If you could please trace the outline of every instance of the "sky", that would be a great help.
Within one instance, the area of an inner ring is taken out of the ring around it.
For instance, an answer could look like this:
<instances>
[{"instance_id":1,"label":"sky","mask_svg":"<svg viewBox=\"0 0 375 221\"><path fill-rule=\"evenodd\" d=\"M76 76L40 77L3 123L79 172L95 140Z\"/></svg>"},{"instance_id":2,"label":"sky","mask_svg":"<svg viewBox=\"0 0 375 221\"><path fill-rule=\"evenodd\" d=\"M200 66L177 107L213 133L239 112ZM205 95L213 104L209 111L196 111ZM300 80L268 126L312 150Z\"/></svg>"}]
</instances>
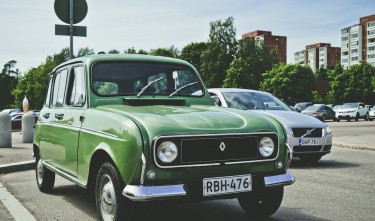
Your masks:
<instances>
[{"instance_id":1,"label":"sky","mask_svg":"<svg viewBox=\"0 0 375 221\"><path fill-rule=\"evenodd\" d=\"M148 51L152 49L175 47L180 50L185 46L193 42L208 42L209 30L210 21L223 20L233 16L238 40L245 33L257 30L272 31L273 35L287 36L287 63L293 63L295 52L303 50L306 45L317 43L330 43L335 47L341 47L341 41L340 30L359 23L359 18L375 13L375 0L243 0L202 0L198 1L171 0L87 0L88 12L86 18L76 25L81 26L87 26L87 37L74 37L74 51L76 55L79 48L88 47L97 52L115 49L121 52L129 48L142 49ZM24 73L31 68L36 67L45 62L47 56L60 52L62 48L69 47L69 36L58 36L54 34L55 24L65 24L56 17L54 9L54 0L0 0L0 68L11 59L17 61L16 68Z\"/></svg>"}]
</instances>

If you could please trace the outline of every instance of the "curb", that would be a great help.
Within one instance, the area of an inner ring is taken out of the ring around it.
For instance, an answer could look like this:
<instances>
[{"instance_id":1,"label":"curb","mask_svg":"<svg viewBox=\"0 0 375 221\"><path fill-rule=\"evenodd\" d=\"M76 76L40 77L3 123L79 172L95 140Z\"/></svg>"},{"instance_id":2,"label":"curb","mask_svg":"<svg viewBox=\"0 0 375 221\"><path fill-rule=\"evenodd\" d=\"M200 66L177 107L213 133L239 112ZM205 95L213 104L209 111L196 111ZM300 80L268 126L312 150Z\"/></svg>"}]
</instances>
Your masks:
<instances>
[{"instance_id":1,"label":"curb","mask_svg":"<svg viewBox=\"0 0 375 221\"><path fill-rule=\"evenodd\" d=\"M0 165L0 174L10 173L23 171L27 170L31 170L35 168L35 161L33 160L29 161L26 161L15 163Z\"/></svg>"},{"instance_id":2,"label":"curb","mask_svg":"<svg viewBox=\"0 0 375 221\"><path fill-rule=\"evenodd\" d=\"M356 144L352 144L338 143L334 142L332 145L333 146L344 148L355 149L360 150L364 150L375 151L375 147L368 146L364 145Z\"/></svg>"}]
</instances>

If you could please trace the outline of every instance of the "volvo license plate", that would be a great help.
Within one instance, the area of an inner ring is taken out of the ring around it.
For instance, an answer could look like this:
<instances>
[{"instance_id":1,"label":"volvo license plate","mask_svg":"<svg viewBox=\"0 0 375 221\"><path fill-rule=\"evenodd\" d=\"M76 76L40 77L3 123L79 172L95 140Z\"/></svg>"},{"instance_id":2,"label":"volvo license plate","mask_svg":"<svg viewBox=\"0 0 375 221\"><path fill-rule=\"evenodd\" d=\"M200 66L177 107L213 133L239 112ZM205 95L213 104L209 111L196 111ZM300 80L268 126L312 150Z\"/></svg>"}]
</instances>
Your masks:
<instances>
[{"instance_id":1,"label":"volvo license plate","mask_svg":"<svg viewBox=\"0 0 375 221\"><path fill-rule=\"evenodd\" d=\"M319 145L319 139L307 138L300 138L299 140L299 144L300 146L311 145Z\"/></svg>"},{"instance_id":2,"label":"volvo license plate","mask_svg":"<svg viewBox=\"0 0 375 221\"><path fill-rule=\"evenodd\" d=\"M234 193L241 192L245 192L252 191L252 179L250 174L245 175L233 176L221 177L207 178L203 179L203 196L217 195Z\"/></svg>"}]
</instances>

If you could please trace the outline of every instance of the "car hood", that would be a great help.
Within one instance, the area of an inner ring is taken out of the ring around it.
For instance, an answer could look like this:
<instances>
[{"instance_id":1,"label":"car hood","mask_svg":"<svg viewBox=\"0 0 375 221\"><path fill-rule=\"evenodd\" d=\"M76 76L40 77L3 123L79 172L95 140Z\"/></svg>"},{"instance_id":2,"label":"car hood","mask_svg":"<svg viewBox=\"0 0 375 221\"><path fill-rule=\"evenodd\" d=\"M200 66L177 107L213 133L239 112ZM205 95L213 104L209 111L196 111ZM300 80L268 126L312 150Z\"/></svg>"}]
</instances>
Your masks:
<instances>
[{"instance_id":1,"label":"car hood","mask_svg":"<svg viewBox=\"0 0 375 221\"><path fill-rule=\"evenodd\" d=\"M322 128L326 127L325 123L324 123L316 118L303 114L291 111L255 111L257 112L261 112L269 116L273 117L289 128L298 127L315 127Z\"/></svg>"},{"instance_id":2,"label":"car hood","mask_svg":"<svg viewBox=\"0 0 375 221\"><path fill-rule=\"evenodd\" d=\"M165 105L143 106L115 105L103 105L96 108L103 110L118 113L126 116L134 121L138 125L145 128L150 135L192 133L237 133L267 131L276 132L275 125L268 117L258 113L254 113L233 109L202 105L188 106L169 106Z\"/></svg>"},{"instance_id":3,"label":"car hood","mask_svg":"<svg viewBox=\"0 0 375 221\"><path fill-rule=\"evenodd\" d=\"M342 108L334 111L339 112L346 111L344 112L351 111L355 111L358 109L356 108Z\"/></svg>"}]
</instances>

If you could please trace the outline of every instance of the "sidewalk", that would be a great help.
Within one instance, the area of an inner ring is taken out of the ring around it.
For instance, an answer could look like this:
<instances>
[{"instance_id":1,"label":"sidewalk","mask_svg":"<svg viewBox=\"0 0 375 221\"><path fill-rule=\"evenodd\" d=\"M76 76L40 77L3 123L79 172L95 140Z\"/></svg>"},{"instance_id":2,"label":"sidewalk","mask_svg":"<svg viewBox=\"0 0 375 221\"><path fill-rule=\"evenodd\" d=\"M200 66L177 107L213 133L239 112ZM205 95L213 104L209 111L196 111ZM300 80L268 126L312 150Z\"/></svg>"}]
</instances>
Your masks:
<instances>
[{"instance_id":1,"label":"sidewalk","mask_svg":"<svg viewBox=\"0 0 375 221\"><path fill-rule=\"evenodd\" d=\"M0 174L7 173L22 171L27 170L34 169L34 164L35 160L33 157L33 150L32 143L22 143L22 134L20 130L16 132L12 132L12 148L0 148ZM351 136L335 137L333 139L333 147L341 147L354 149L369 150L375 151L375 135L368 135L360 138Z\"/></svg>"}]
</instances>

